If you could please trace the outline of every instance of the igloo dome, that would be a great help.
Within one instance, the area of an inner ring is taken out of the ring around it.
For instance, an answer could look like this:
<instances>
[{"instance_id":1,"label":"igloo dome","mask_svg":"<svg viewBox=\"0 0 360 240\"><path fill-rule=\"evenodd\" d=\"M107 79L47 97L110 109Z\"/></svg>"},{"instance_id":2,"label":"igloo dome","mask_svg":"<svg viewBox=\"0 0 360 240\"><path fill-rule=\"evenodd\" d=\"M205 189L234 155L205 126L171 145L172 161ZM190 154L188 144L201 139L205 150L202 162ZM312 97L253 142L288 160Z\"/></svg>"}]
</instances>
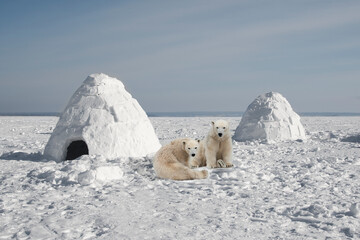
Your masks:
<instances>
[{"instance_id":1,"label":"igloo dome","mask_svg":"<svg viewBox=\"0 0 360 240\"><path fill-rule=\"evenodd\" d=\"M240 123L235 132L234 140L238 141L257 140L265 140L269 142L274 141L306 139L305 131L298 114L294 112L290 104L280 93L274 92L270 92L265 94L258 96L248 107L242 118Z\"/></svg>"},{"instance_id":2,"label":"igloo dome","mask_svg":"<svg viewBox=\"0 0 360 240\"><path fill-rule=\"evenodd\" d=\"M57 161L70 160L74 159L82 155L101 155L107 158L128 157L141 157L158 150L161 146L151 123L146 114L137 101L125 89L124 85L120 80L113 78L101 73L90 75L77 90L71 98L63 113L61 114L57 124L44 150L44 156Z\"/></svg>"}]
</instances>

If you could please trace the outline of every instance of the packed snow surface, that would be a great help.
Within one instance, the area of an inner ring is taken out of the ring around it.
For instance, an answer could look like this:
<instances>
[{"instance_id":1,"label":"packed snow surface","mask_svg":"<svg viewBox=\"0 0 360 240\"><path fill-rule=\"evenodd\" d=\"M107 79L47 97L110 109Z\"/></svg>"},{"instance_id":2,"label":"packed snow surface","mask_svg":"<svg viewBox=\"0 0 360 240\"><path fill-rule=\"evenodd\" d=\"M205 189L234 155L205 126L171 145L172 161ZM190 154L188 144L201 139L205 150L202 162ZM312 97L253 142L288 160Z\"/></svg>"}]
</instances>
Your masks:
<instances>
[{"instance_id":1,"label":"packed snow surface","mask_svg":"<svg viewBox=\"0 0 360 240\"><path fill-rule=\"evenodd\" d=\"M158 150L160 146L159 140L155 134L153 127L145 112L134 98L125 89L123 84L120 80L108 76L104 74L91 74L83 83L71 98L67 106L61 115L48 143L45 148L44 155L57 161L65 160L68 146L74 141L83 141L87 144L89 155L101 155L107 158L126 157L141 157Z\"/></svg>"},{"instance_id":2,"label":"packed snow surface","mask_svg":"<svg viewBox=\"0 0 360 240\"><path fill-rule=\"evenodd\" d=\"M257 140L264 140L269 142L273 142L287 140L302 140L306 139L304 128L300 120L299 115L295 113L289 103L280 93L274 92L271 92L258 96L248 107L242 118L240 123L236 130L234 139L238 141Z\"/></svg>"},{"instance_id":3,"label":"packed snow surface","mask_svg":"<svg viewBox=\"0 0 360 240\"><path fill-rule=\"evenodd\" d=\"M109 158L99 155L83 156L75 160L58 163L43 156L42 152L58 119L54 117L0 117L0 239L335 239L360 239L359 205L360 197L360 143L356 141L341 141L352 136L359 136L360 117L303 117L302 121L307 131L308 141L285 141L273 144L262 144L258 141L234 142L234 168L209 170L209 179L190 181L170 181L156 178L152 164L152 154L145 157ZM219 118L150 118L161 143L165 144L176 138L183 137L204 138L210 127L210 122ZM240 118L224 118L229 121L232 134Z\"/></svg>"}]
</instances>

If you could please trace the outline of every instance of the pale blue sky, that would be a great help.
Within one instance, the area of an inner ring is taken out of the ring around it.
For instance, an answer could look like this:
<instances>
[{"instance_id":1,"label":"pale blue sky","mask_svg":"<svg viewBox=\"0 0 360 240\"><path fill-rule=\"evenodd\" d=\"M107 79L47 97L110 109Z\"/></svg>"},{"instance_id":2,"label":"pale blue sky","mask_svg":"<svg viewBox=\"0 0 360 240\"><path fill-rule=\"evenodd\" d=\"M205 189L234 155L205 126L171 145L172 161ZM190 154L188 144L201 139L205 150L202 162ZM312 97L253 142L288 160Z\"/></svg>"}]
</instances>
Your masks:
<instances>
[{"instance_id":1,"label":"pale blue sky","mask_svg":"<svg viewBox=\"0 0 360 240\"><path fill-rule=\"evenodd\" d=\"M360 112L360 1L291 1L287 0L279 1L211 1L33 1L5 1L0 1L0 112L53 112L62 111L70 97L90 73L102 72L121 79L128 90L140 103L146 111L243 111L259 94L270 91L278 91L285 96L297 112Z\"/></svg>"}]
</instances>

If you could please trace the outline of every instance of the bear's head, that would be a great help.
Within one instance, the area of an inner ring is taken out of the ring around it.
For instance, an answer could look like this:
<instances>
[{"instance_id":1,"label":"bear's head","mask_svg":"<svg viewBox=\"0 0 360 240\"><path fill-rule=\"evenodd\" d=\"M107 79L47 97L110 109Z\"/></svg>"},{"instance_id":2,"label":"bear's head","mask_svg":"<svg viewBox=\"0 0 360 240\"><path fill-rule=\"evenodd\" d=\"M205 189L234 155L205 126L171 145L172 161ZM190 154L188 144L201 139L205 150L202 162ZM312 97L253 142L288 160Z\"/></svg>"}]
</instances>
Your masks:
<instances>
[{"instance_id":1,"label":"bear's head","mask_svg":"<svg viewBox=\"0 0 360 240\"><path fill-rule=\"evenodd\" d=\"M200 140L199 140L188 139L183 141L183 148L187 153L190 157L195 157L196 154L198 150L199 146L199 144Z\"/></svg>"},{"instance_id":2,"label":"bear's head","mask_svg":"<svg viewBox=\"0 0 360 240\"><path fill-rule=\"evenodd\" d=\"M216 120L218 121L212 122L212 126L213 134L214 135L221 139L224 138L228 137L230 133L229 128L229 123L227 121L223 120Z\"/></svg>"}]
</instances>

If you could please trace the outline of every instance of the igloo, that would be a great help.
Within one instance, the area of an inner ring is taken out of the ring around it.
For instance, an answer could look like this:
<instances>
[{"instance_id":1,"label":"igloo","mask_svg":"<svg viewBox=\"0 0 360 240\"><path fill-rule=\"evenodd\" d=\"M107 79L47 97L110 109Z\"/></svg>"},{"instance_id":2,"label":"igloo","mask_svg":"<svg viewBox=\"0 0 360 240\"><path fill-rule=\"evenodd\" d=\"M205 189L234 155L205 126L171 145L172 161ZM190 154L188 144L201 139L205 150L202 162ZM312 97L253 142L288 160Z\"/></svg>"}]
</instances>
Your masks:
<instances>
[{"instance_id":1,"label":"igloo","mask_svg":"<svg viewBox=\"0 0 360 240\"><path fill-rule=\"evenodd\" d=\"M106 158L129 157L141 157L158 150L161 146L151 123L146 114L137 101L125 89L124 85L120 80L113 78L101 73L90 75L77 90L71 98L63 113L61 114L57 124L44 150L44 157L58 161L71 160L83 155L101 155Z\"/></svg>"},{"instance_id":2,"label":"igloo","mask_svg":"<svg viewBox=\"0 0 360 240\"><path fill-rule=\"evenodd\" d=\"M265 140L269 142L287 140L296 140L300 139L302 140L306 139L305 131L298 114L294 112L290 104L280 93L274 92L270 92L259 96L249 105L241 120L241 121L236 130L233 138L237 141L258 140Z\"/></svg>"}]
</instances>

